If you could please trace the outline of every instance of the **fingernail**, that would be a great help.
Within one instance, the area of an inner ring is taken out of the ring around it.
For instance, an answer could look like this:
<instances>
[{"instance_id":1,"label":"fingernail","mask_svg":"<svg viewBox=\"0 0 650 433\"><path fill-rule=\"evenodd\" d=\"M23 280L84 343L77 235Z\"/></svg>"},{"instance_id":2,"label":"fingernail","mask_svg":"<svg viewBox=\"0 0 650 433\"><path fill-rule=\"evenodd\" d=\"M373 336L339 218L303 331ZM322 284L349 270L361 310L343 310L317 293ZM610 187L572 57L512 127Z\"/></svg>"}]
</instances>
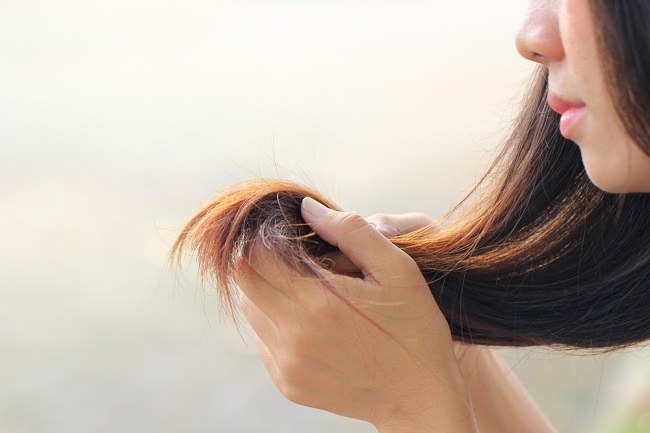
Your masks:
<instances>
[{"instance_id":1,"label":"fingernail","mask_svg":"<svg viewBox=\"0 0 650 433\"><path fill-rule=\"evenodd\" d=\"M302 202L302 208L314 217L319 219L331 212L331 210L319 202L309 197L305 197Z\"/></svg>"}]
</instances>

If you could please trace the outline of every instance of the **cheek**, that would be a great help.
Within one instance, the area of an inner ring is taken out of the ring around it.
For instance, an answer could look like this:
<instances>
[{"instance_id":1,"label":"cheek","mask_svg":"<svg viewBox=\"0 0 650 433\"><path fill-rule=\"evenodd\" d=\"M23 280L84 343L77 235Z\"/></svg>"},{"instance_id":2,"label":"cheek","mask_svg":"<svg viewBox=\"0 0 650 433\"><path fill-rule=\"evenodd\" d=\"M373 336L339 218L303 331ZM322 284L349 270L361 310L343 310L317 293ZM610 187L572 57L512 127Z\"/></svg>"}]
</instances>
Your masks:
<instances>
[{"instance_id":1,"label":"cheek","mask_svg":"<svg viewBox=\"0 0 650 433\"><path fill-rule=\"evenodd\" d=\"M560 29L563 39L567 38L574 41L579 42L585 38L593 38L594 35L593 22L590 5L588 0L560 0L559 13L559 19Z\"/></svg>"},{"instance_id":2,"label":"cheek","mask_svg":"<svg viewBox=\"0 0 650 433\"><path fill-rule=\"evenodd\" d=\"M595 103L601 107L609 98L605 85L604 71L600 59L601 54L598 49L595 31L589 5L587 0L564 0L560 10L560 31L565 54L566 68L563 72L568 87L577 93L575 95L589 106Z\"/></svg>"},{"instance_id":3,"label":"cheek","mask_svg":"<svg viewBox=\"0 0 650 433\"><path fill-rule=\"evenodd\" d=\"M594 184L605 191L615 193L640 192L650 192L650 156L644 153L630 137L621 123L606 85L602 66L596 40L595 28L589 0L559 0L561 4L560 9L560 27L568 68L569 81L573 84L580 97L588 107L588 119L578 139L586 171Z\"/></svg>"}]
</instances>

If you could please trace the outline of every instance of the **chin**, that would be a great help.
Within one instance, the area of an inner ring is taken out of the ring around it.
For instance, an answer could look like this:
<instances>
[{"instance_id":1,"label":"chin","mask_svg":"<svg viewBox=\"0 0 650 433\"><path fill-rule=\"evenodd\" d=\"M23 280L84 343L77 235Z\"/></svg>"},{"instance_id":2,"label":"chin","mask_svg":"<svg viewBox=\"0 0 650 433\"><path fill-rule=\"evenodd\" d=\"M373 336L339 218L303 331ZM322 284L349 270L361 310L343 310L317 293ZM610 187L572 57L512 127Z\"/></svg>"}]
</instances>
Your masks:
<instances>
[{"instance_id":1,"label":"chin","mask_svg":"<svg viewBox=\"0 0 650 433\"><path fill-rule=\"evenodd\" d=\"M585 166L585 170L590 180L596 187L605 192L615 194L625 194L633 191L626 176L612 176L611 167L609 170L605 167L595 168L589 164L585 163L583 158L583 162Z\"/></svg>"},{"instance_id":2,"label":"chin","mask_svg":"<svg viewBox=\"0 0 650 433\"><path fill-rule=\"evenodd\" d=\"M592 143L592 147L580 147L583 164L586 172L592 183L604 192L616 194L637 193L650 193L650 154L645 152L633 142L616 142L612 141L608 149L601 141L598 147Z\"/></svg>"},{"instance_id":3,"label":"chin","mask_svg":"<svg viewBox=\"0 0 650 433\"><path fill-rule=\"evenodd\" d=\"M586 169L588 177L589 177L593 184L601 190L607 193L617 194L640 193L648 192L647 186L639 185L627 176L616 177L610 174L602 173L599 177L598 173L593 173Z\"/></svg>"},{"instance_id":4,"label":"chin","mask_svg":"<svg viewBox=\"0 0 650 433\"><path fill-rule=\"evenodd\" d=\"M620 185L616 184L612 184L603 182L599 182L590 177L591 180L594 185L601 190L607 193L618 194L622 194L626 193L630 191Z\"/></svg>"},{"instance_id":5,"label":"chin","mask_svg":"<svg viewBox=\"0 0 650 433\"><path fill-rule=\"evenodd\" d=\"M586 152L581 147L581 154L586 173L593 184L598 188L606 193L621 194L639 192L638 185L634 185L633 180L630 175L629 170L624 169L616 162L609 161L608 163L603 163L607 158L602 155L593 155L592 153Z\"/></svg>"}]
</instances>

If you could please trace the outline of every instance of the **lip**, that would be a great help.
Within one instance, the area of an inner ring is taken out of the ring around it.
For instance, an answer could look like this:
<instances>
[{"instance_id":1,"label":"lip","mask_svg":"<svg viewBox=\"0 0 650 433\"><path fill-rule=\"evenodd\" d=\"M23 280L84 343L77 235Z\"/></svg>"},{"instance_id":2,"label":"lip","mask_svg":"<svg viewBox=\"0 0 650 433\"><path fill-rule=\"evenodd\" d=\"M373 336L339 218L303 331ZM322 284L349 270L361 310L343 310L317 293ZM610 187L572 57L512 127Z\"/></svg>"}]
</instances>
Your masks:
<instances>
[{"instance_id":1,"label":"lip","mask_svg":"<svg viewBox=\"0 0 650 433\"><path fill-rule=\"evenodd\" d=\"M575 125L586 112L586 106L584 103L577 101L570 101L554 93L549 93L547 100L548 104L551 109L561 115L560 126L560 131L563 136L568 139L572 136L572 131L575 127Z\"/></svg>"}]
</instances>

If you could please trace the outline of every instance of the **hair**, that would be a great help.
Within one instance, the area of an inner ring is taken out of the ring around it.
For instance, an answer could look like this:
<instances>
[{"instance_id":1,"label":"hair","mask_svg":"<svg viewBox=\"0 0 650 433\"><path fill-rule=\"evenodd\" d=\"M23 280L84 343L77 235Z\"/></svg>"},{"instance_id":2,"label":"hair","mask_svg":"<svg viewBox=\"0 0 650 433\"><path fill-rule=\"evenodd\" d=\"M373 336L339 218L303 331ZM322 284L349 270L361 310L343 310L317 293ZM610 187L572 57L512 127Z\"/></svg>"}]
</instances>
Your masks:
<instances>
[{"instance_id":1,"label":"hair","mask_svg":"<svg viewBox=\"0 0 650 433\"><path fill-rule=\"evenodd\" d=\"M590 0L590 4L597 27L597 42L601 51L608 54L602 58L605 76L612 99L624 126L629 134L648 155L650 155L650 123L648 116L650 109L650 2L643 0Z\"/></svg>"},{"instance_id":2,"label":"hair","mask_svg":"<svg viewBox=\"0 0 650 433\"><path fill-rule=\"evenodd\" d=\"M586 175L578 148L558 133L559 116L547 106L547 72L541 67L533 80L521 112L492 167L462 204L462 212L435 231L424 229L389 239L417 262L456 340L479 344L509 346L555 345L580 348L618 348L650 339L650 194L613 195L598 190ZM184 249L194 249L202 276L214 279L225 305L232 311L235 263L258 239L274 250L290 267L318 276L333 248L316 236L300 217L301 198L309 195L335 210L339 208L317 192L296 184L274 179L256 179L230 186L187 223L172 248L171 257L179 263ZM590 0L603 59L603 65L614 104L631 137L650 155L650 42L650 2L630 0Z\"/></svg>"}]
</instances>

